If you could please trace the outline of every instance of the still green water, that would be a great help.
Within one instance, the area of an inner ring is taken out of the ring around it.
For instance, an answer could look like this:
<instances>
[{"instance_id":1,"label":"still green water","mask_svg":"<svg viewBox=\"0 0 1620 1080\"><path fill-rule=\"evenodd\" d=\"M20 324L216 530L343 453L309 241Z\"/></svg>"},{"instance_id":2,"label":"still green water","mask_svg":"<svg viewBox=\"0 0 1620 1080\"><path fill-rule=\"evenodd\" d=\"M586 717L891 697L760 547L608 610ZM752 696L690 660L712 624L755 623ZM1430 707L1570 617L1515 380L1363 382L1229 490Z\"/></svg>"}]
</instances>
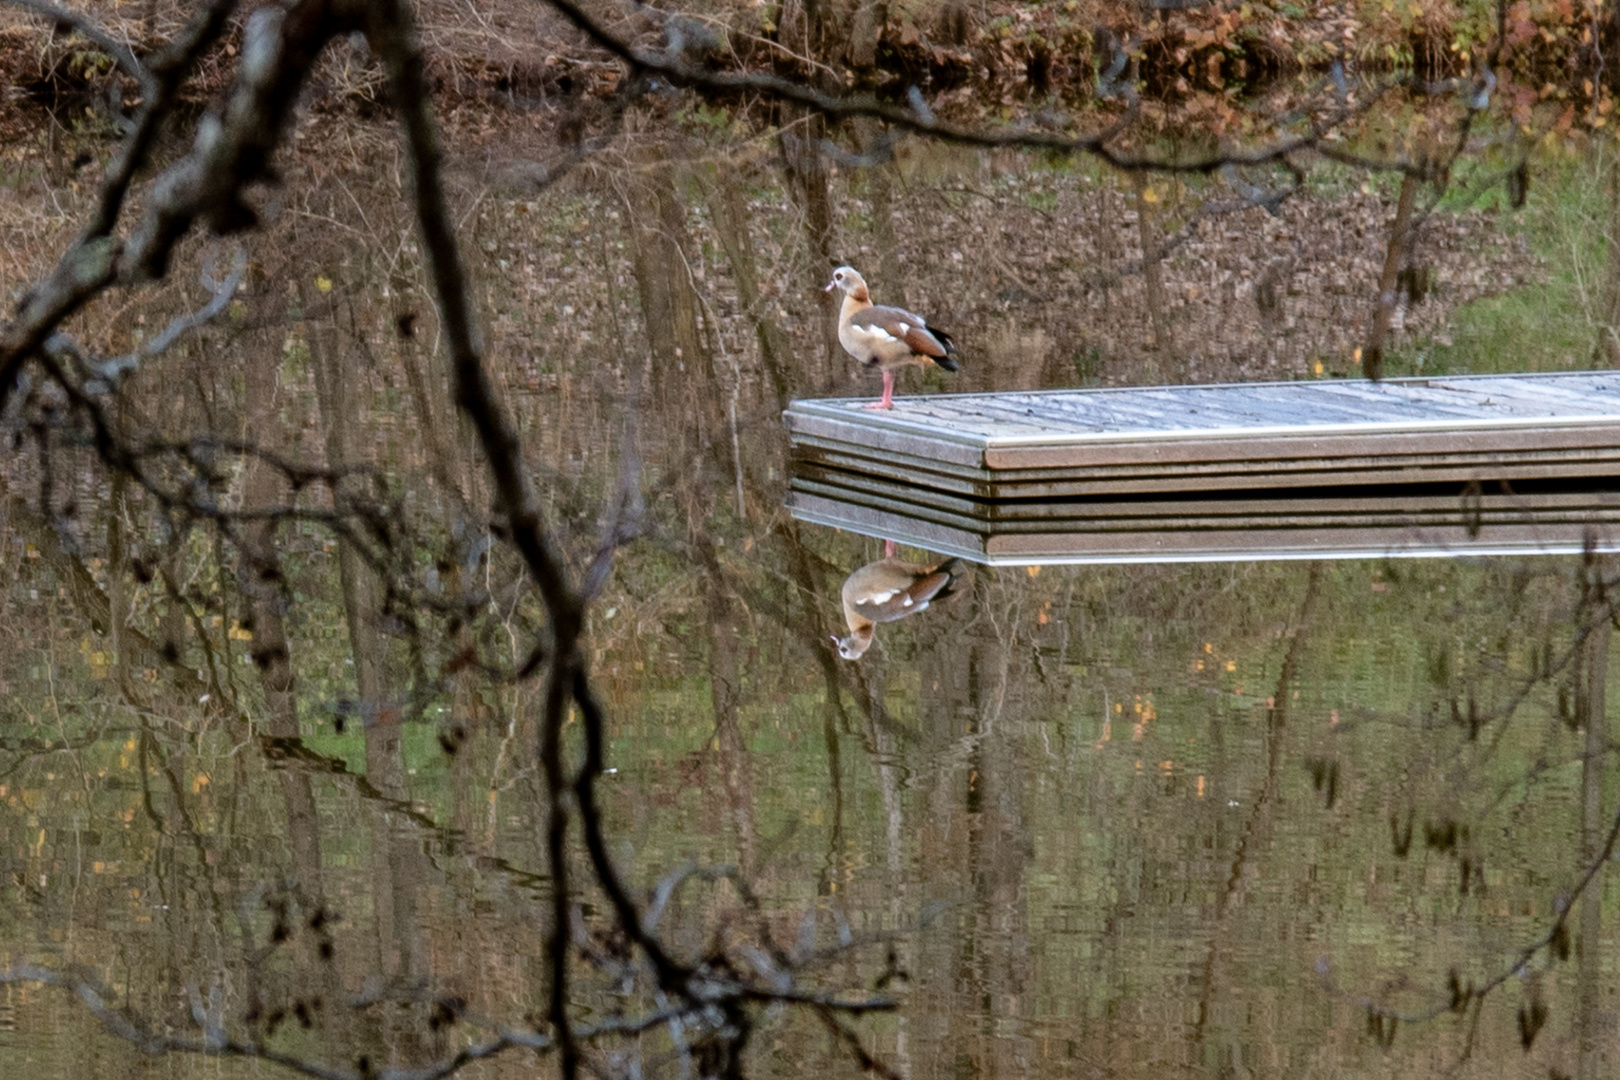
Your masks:
<instances>
[{"instance_id":1,"label":"still green water","mask_svg":"<svg viewBox=\"0 0 1620 1080\"><path fill-rule=\"evenodd\" d=\"M971 570L955 596L917 618L880 627L877 646L857 665L810 647L836 627L830 596L786 622L744 605L686 605L657 590L598 613L596 669L610 713L609 833L629 878L647 888L678 865L739 867L780 939L822 957L805 974L821 986L867 987L887 968L901 1010L861 1023L865 1046L908 1077L1119 1076L1574 1075L1585 1021L1602 1028L1588 1061L1612 1047L1614 887L1600 877L1603 908L1574 921L1567 961L1541 951L1471 1012L1447 1014L1449 974L1478 986L1513 969L1518 951L1547 934L1582 867L1582 731L1565 722L1581 560L1540 560ZM7 652L8 729L0 811L7 903L0 910L0 953L8 964L75 965L98 976L134 1013L185 1029L191 993L275 998L319 987L324 1009L305 1030L291 1016L276 1037L284 1048L340 1064L362 1048L398 1066L444 1054L460 1035L429 1030L389 993L423 985L466 999L469 1018L518 1024L543 995L541 844L522 695L480 703L466 747L448 757L427 723L404 729L407 803L389 803L331 761L364 771L363 723L308 703L307 745L330 759L272 761L219 726L127 707L103 647L66 618L46 625ZM12 984L0 992L0 1068L14 1076L214 1073L219 1063L141 1056L56 988ZM758 1076L854 1069L814 1020L787 1014L765 1024L749 1053ZM676 948L698 956L745 913L730 885L692 882L662 916ZM304 903L313 889L336 916L328 932L300 928L272 955L262 907ZM875 542L806 528L802 541L830 570L877 557ZM1534 1002L1546 1006L1545 1027L1526 1054L1517 1017ZM1407 1017L1387 1047L1369 1022L1368 1004ZM525 1075L535 1066L513 1054L474 1074ZM591 1010L613 1010L611 991L581 991Z\"/></svg>"},{"instance_id":2,"label":"still green water","mask_svg":"<svg viewBox=\"0 0 1620 1080\"><path fill-rule=\"evenodd\" d=\"M837 216L818 238L775 163L749 141L723 155L678 134L543 192L457 189L493 373L516 420L537 501L576 581L586 580L615 500L642 513L588 607L587 664L607 716L607 771L598 784L609 851L678 957L770 973L792 966L796 987L849 1000L886 995L897 1007L846 1021L866 1053L915 1080L1607 1076L1619 1069L1615 884L1606 873L1575 894L1616 819L1604 679L1611 563L1562 558L969 569L952 598L891 625L858 663L837 658L840 583L883 545L789 519L780 411L791 397L875 391L828 340L820 247L861 263L879 299L950 312L967 357L952 390L1313 376L1355 348L1391 208L1370 187L1313 193L1177 247L1163 267L1177 349L1156 350L1136 263L1143 201L1120 180L1029 156L903 153L893 166L821 177ZM251 240L252 274L225 318L146 366L121 399L142 438L254 440L289 460L369 466L390 534L374 546L397 594L351 626L326 489L273 531L282 588L267 591L242 567L240 533L160 510L100 466L82 433L39 425L0 468L0 970L36 967L96 990L95 1004L32 978L0 983L0 1077L291 1075L276 1064L141 1050L145 1032L201 1042L215 1029L341 1076L412 1075L497 1031L544 1029L551 899L537 738L542 682L516 676L547 627L533 588L492 530L487 472L455 410L400 176L375 162L299 162L300 199ZM622 951L574 831L573 1001L581 1024L656 1013L658 993L621 984ZM857 1060L812 1011L760 1005L744 1064L752 1077L859 1076ZM704 1062L667 1026L593 1044L586 1063L598 1076L687 1078ZM1459 299L1489 290L1503 235L1480 215L1458 215L1438 271ZM204 493L226 507L280 505L284 476L213 446ZM269 687L254 660L254 610L284 618L293 685ZM1534 299L1535 365L1554 371L1588 362L1546 324L1583 325ZM467 1076L550 1076L554 1061L515 1049L465 1069ZM1253 285L1286 249L1303 282L1262 313ZM85 315L110 354L145 341L122 310ZM184 281L147 297L146 328L196 307ZM57 187L61 247L89 212L89 193ZM939 389L942 376L904 373L901 394ZM1445 320L1414 307L1412 336Z\"/></svg>"}]
</instances>

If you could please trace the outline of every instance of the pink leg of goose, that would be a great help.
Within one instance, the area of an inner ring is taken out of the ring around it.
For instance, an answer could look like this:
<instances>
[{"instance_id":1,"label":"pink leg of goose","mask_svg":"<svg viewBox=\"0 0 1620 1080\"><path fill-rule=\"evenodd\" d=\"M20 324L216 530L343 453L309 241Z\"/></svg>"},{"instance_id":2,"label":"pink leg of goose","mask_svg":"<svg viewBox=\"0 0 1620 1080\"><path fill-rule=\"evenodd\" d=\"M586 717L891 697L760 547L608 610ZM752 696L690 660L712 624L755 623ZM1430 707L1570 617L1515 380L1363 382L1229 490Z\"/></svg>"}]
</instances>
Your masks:
<instances>
[{"instance_id":1,"label":"pink leg of goose","mask_svg":"<svg viewBox=\"0 0 1620 1080\"><path fill-rule=\"evenodd\" d=\"M895 378L894 372L886 370L882 372L883 380L883 391L881 399L878 403L869 404L863 407L870 409L893 409L893 393Z\"/></svg>"}]
</instances>

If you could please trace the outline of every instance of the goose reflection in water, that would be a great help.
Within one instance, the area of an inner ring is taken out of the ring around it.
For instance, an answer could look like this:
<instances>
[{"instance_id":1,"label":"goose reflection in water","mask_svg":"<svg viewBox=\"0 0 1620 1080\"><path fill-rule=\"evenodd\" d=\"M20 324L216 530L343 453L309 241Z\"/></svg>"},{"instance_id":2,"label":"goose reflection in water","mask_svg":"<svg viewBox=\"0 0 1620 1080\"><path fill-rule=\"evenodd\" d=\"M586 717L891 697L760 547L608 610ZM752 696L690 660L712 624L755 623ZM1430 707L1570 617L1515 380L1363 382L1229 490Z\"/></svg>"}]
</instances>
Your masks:
<instances>
[{"instance_id":1,"label":"goose reflection in water","mask_svg":"<svg viewBox=\"0 0 1620 1080\"><path fill-rule=\"evenodd\" d=\"M872 645L877 624L896 621L926 611L932 603L949 597L962 575L960 559L951 558L932 564L910 562L894 557L895 545L891 540L886 545L884 558L858 568L844 581L841 592L843 613L850 632L843 638L832 636L841 657L847 660L858 660Z\"/></svg>"}]
</instances>

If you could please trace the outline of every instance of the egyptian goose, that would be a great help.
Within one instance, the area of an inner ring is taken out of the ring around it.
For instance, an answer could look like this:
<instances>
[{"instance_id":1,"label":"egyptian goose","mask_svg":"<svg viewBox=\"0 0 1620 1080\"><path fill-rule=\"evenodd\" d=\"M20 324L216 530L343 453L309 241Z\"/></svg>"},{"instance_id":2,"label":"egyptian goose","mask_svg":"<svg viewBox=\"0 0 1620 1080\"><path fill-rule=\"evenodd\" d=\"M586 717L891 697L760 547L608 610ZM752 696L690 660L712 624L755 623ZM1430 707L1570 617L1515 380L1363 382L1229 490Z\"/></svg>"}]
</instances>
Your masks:
<instances>
[{"instance_id":1,"label":"egyptian goose","mask_svg":"<svg viewBox=\"0 0 1620 1080\"><path fill-rule=\"evenodd\" d=\"M844 295L838 326L839 342L849 354L866 366L881 368L883 376L883 391L881 401L865 407L892 409L895 371L904 366L933 364L947 371L957 372L956 349L949 333L928 327L923 317L900 308L874 305L863 277L850 266L837 267L824 291L840 288Z\"/></svg>"},{"instance_id":2,"label":"egyptian goose","mask_svg":"<svg viewBox=\"0 0 1620 1080\"><path fill-rule=\"evenodd\" d=\"M923 612L932 602L949 596L961 575L959 560L952 558L931 566L887 557L856 569L843 583L841 595L844 614L850 633L844 638L832 637L842 659L858 660L873 643L876 624L896 621Z\"/></svg>"}]
</instances>

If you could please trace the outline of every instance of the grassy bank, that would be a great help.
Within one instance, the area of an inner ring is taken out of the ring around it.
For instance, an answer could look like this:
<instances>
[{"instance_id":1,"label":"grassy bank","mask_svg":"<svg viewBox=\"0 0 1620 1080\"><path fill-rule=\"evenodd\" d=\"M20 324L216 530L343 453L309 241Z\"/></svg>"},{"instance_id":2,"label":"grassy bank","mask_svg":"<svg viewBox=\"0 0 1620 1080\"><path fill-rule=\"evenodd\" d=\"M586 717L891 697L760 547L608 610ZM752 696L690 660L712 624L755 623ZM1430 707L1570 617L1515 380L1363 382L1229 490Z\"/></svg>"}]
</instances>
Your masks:
<instances>
[{"instance_id":1,"label":"grassy bank","mask_svg":"<svg viewBox=\"0 0 1620 1080\"><path fill-rule=\"evenodd\" d=\"M1537 187L1531 191L1522 210L1512 213L1493 198L1471 208L1457 207L1464 213L1499 215L1498 228L1535 259L1543 271L1533 279L1457 307L1446 332L1405 342L1392 359L1390 374L1403 375L1575 370L1602 365L1595 351L1599 339L1609 231L1609 179L1615 148L1606 145L1588 153L1565 147L1544 152L1536 164Z\"/></svg>"}]
</instances>

